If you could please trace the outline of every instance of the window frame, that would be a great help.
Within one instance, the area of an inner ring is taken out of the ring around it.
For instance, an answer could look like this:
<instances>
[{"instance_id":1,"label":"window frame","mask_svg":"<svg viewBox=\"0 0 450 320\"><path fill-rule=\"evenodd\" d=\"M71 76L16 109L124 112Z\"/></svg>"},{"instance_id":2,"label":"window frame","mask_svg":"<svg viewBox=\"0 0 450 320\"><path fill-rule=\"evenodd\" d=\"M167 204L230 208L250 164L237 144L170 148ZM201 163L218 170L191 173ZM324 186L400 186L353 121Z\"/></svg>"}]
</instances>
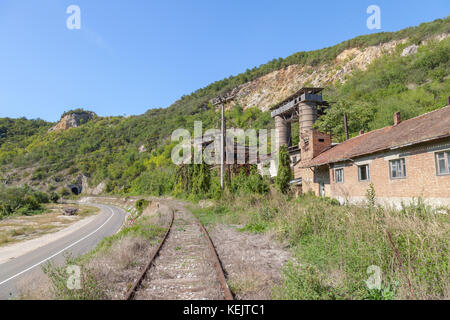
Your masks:
<instances>
[{"instance_id":1,"label":"window frame","mask_svg":"<svg viewBox=\"0 0 450 320\"><path fill-rule=\"evenodd\" d=\"M335 168L334 171L334 177L335 183L344 183L344 168ZM341 170L342 172L342 180L340 181L337 180L337 171L338 171Z\"/></svg>"},{"instance_id":2,"label":"window frame","mask_svg":"<svg viewBox=\"0 0 450 320\"><path fill-rule=\"evenodd\" d=\"M391 180L396 180L407 179L406 164L406 158L402 157L404 158L401 158L389 160L389 175ZM403 175L398 177L393 177L392 174L392 163L399 161L402 165L402 171Z\"/></svg>"},{"instance_id":3,"label":"window frame","mask_svg":"<svg viewBox=\"0 0 450 320\"><path fill-rule=\"evenodd\" d=\"M361 165L357 165L358 173L358 181L361 182L365 182L370 181L370 168L369 164L363 164ZM367 167L366 171L367 179L361 179L361 171L360 171L362 167Z\"/></svg>"},{"instance_id":4,"label":"window frame","mask_svg":"<svg viewBox=\"0 0 450 320\"><path fill-rule=\"evenodd\" d=\"M435 159L436 175L439 176L445 176L450 175L450 150L445 150L443 151L435 152ZM440 154L444 154L444 165L446 165L446 172L441 174L439 168L440 170L438 155Z\"/></svg>"}]
</instances>

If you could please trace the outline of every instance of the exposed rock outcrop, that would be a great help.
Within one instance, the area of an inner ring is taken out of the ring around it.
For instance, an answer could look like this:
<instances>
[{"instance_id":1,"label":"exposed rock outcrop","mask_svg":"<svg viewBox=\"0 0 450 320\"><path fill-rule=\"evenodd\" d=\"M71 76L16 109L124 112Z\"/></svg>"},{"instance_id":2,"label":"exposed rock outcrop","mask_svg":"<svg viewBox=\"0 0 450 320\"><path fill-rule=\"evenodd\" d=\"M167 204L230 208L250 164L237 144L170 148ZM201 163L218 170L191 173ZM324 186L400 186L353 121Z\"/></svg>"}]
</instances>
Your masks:
<instances>
[{"instance_id":1,"label":"exposed rock outcrop","mask_svg":"<svg viewBox=\"0 0 450 320\"><path fill-rule=\"evenodd\" d=\"M419 46L417 45L412 45L407 47L403 50L403 51L401 55L403 57L415 54L417 53Z\"/></svg>"},{"instance_id":2,"label":"exposed rock outcrop","mask_svg":"<svg viewBox=\"0 0 450 320\"><path fill-rule=\"evenodd\" d=\"M253 106L257 106L263 111L267 111L273 105L281 101L296 91L301 87L306 85L318 87L325 86L330 83L338 82L345 82L347 77L351 75L355 70L366 70L370 63L384 55L392 53L398 45L407 41L407 39L388 42L377 46L372 46L362 49L354 48L345 50L337 56L334 62L330 64L326 64L316 67L296 65L292 65L280 70L275 71L240 86L236 91L236 97L235 102L230 104L229 107L237 103L245 109Z\"/></svg>"},{"instance_id":3,"label":"exposed rock outcrop","mask_svg":"<svg viewBox=\"0 0 450 320\"><path fill-rule=\"evenodd\" d=\"M392 41L375 46L370 46L362 49L356 48L352 48L345 50L338 55L334 62L315 67L299 65L292 65L280 70L275 71L235 88L232 93L235 97L233 102L228 103L227 107L228 109L237 103L245 109L251 107L257 107L263 111L267 111L272 106L283 100L303 86L307 86L324 87L333 83L339 82L343 83L357 70L366 70L371 63L384 55L393 53L399 44L403 44L407 43L408 39ZM431 41L441 41L447 38L450 34L444 33L423 42L424 45ZM413 45L405 48L404 55L417 53L417 47Z\"/></svg>"},{"instance_id":4,"label":"exposed rock outcrop","mask_svg":"<svg viewBox=\"0 0 450 320\"><path fill-rule=\"evenodd\" d=\"M93 188L89 187L88 181L88 177L87 177L83 175L81 178L82 193L85 195L101 195L104 191L106 188L106 183L104 182L102 182L95 187Z\"/></svg>"},{"instance_id":5,"label":"exposed rock outcrop","mask_svg":"<svg viewBox=\"0 0 450 320\"><path fill-rule=\"evenodd\" d=\"M144 146L146 145L141 145L138 149L139 153L142 153L147 151L146 147Z\"/></svg>"},{"instance_id":6,"label":"exposed rock outcrop","mask_svg":"<svg viewBox=\"0 0 450 320\"><path fill-rule=\"evenodd\" d=\"M94 195L100 195L104 193L102 192L104 192L106 188L106 183L104 182L102 182L98 185L92 190L91 194Z\"/></svg>"},{"instance_id":7,"label":"exposed rock outcrop","mask_svg":"<svg viewBox=\"0 0 450 320\"><path fill-rule=\"evenodd\" d=\"M49 132L54 131L66 130L71 128L78 127L83 124L87 123L89 121L94 118L95 114L95 113L88 111L84 111L82 112L75 112L64 115L61 119L55 126L50 129L49 128Z\"/></svg>"}]
</instances>

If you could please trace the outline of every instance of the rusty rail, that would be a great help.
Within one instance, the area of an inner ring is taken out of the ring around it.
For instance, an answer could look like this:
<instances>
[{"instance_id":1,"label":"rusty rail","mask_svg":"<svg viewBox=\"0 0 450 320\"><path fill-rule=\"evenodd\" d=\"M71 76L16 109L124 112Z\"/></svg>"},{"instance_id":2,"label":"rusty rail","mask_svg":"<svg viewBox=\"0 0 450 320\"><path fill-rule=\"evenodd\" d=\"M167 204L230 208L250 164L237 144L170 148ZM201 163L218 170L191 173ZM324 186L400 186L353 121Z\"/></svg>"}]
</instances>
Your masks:
<instances>
[{"instance_id":1,"label":"rusty rail","mask_svg":"<svg viewBox=\"0 0 450 320\"><path fill-rule=\"evenodd\" d=\"M410 297L415 300L415 296L414 291L412 288L412 287L407 271L404 266L403 260L393 241L391 234L387 229L386 231L387 235L392 248L396 257L398 261L399 266L407 280L408 285L410 293Z\"/></svg>"},{"instance_id":2,"label":"rusty rail","mask_svg":"<svg viewBox=\"0 0 450 320\"><path fill-rule=\"evenodd\" d=\"M210 237L207 231L204 227L201 222L196 216L191 213L194 217L198 225L206 239L207 240L210 251L217 273L218 279L224 295L225 300L234 300L233 295L228 285L226 280L224 271L216 250ZM159 252L167 238L173 225L174 217L174 208L171 211L171 220L168 228L162 240L158 246L154 251L148 263L138 278L133 285L129 290L126 295L125 300L132 300L134 297L137 290Z\"/></svg>"},{"instance_id":3,"label":"rusty rail","mask_svg":"<svg viewBox=\"0 0 450 320\"><path fill-rule=\"evenodd\" d=\"M234 300L234 298L232 293L227 283L224 272L223 267L219 258L217 252L209 235L207 231L204 227L200 220L194 215L195 219L196 219L198 224L208 243L208 245L210 249L212 259L213 259L217 274L225 299L226 300Z\"/></svg>"},{"instance_id":4,"label":"rusty rail","mask_svg":"<svg viewBox=\"0 0 450 320\"><path fill-rule=\"evenodd\" d=\"M140 275L131 288L130 288L125 297L125 300L131 300L133 299L138 287L139 287L146 274L150 268L168 236L172 227L174 219L174 211L172 208L171 213L171 218L169 226L162 240L158 246L153 252L151 257L148 263Z\"/></svg>"}]
</instances>

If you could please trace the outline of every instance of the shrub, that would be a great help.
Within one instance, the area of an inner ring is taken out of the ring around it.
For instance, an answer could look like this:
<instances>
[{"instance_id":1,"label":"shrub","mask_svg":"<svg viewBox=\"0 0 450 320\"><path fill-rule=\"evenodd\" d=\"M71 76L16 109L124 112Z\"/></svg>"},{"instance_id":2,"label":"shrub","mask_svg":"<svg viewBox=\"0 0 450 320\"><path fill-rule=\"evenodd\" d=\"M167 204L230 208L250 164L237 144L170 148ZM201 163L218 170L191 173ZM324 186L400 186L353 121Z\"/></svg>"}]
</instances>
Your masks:
<instances>
[{"instance_id":1,"label":"shrub","mask_svg":"<svg viewBox=\"0 0 450 320\"><path fill-rule=\"evenodd\" d=\"M106 294L104 289L93 275L87 270L83 266L79 266L81 271L81 289L73 289L69 288L68 283L69 277L71 276L68 272L67 267L72 265L76 267L78 261L69 255L65 255L66 263L62 266L57 266L52 261L42 267L43 272L49 277L52 286L50 290L56 300L98 300L106 298Z\"/></svg>"},{"instance_id":2,"label":"shrub","mask_svg":"<svg viewBox=\"0 0 450 320\"><path fill-rule=\"evenodd\" d=\"M275 182L278 189L281 193L286 194L290 188L290 184L289 184L293 177L292 171L290 166L291 162L289 155L288 149L286 145L282 145L279 151L279 160L277 178L276 176Z\"/></svg>"},{"instance_id":3,"label":"shrub","mask_svg":"<svg viewBox=\"0 0 450 320\"><path fill-rule=\"evenodd\" d=\"M57 193L53 192L50 195L50 201L54 203L57 203L59 199L59 195Z\"/></svg>"},{"instance_id":4,"label":"shrub","mask_svg":"<svg viewBox=\"0 0 450 320\"><path fill-rule=\"evenodd\" d=\"M230 188L233 193L246 194L264 194L268 193L269 189L269 185L268 184L259 173L256 166L252 165L248 173L245 172L245 170L241 170L237 176L232 178Z\"/></svg>"},{"instance_id":5,"label":"shrub","mask_svg":"<svg viewBox=\"0 0 450 320\"><path fill-rule=\"evenodd\" d=\"M50 202L50 198L48 194L43 192L37 191L33 193L33 195L37 202L40 203L46 204Z\"/></svg>"},{"instance_id":6,"label":"shrub","mask_svg":"<svg viewBox=\"0 0 450 320\"><path fill-rule=\"evenodd\" d=\"M282 300L286 299L289 300L322 300L337 299L339 298L334 288L325 284L325 280L323 275L317 268L312 265L295 265L291 262L283 269L283 280L282 287L274 288L274 298Z\"/></svg>"},{"instance_id":7,"label":"shrub","mask_svg":"<svg viewBox=\"0 0 450 320\"><path fill-rule=\"evenodd\" d=\"M50 199L49 194L42 192L33 190L28 185L23 187L12 187L8 188L4 187L0 187L0 218L3 218L12 215L16 214L21 215L30 215L39 214L43 212L42 204L49 203Z\"/></svg>"},{"instance_id":8,"label":"shrub","mask_svg":"<svg viewBox=\"0 0 450 320\"><path fill-rule=\"evenodd\" d=\"M149 201L145 199L141 199L136 202L136 208L140 214L141 213L142 213L148 205L149 203Z\"/></svg>"},{"instance_id":9,"label":"shrub","mask_svg":"<svg viewBox=\"0 0 450 320\"><path fill-rule=\"evenodd\" d=\"M58 193L61 198L69 196L72 193L65 187L61 187L58 192Z\"/></svg>"}]
</instances>

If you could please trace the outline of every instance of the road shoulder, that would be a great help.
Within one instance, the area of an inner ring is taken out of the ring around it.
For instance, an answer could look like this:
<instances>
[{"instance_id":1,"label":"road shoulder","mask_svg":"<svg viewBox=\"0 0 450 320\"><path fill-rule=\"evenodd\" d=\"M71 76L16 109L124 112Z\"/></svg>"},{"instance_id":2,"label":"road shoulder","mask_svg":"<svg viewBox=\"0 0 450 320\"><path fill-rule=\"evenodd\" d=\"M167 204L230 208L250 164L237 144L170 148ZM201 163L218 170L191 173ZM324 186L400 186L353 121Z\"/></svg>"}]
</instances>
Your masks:
<instances>
[{"instance_id":1,"label":"road shoulder","mask_svg":"<svg viewBox=\"0 0 450 320\"><path fill-rule=\"evenodd\" d=\"M33 251L50 243L57 241L62 238L86 226L95 220L99 216L97 215L87 217L77 222L76 222L64 229L54 233L47 234L41 237L5 246L0 248L0 264L2 264Z\"/></svg>"}]
</instances>

